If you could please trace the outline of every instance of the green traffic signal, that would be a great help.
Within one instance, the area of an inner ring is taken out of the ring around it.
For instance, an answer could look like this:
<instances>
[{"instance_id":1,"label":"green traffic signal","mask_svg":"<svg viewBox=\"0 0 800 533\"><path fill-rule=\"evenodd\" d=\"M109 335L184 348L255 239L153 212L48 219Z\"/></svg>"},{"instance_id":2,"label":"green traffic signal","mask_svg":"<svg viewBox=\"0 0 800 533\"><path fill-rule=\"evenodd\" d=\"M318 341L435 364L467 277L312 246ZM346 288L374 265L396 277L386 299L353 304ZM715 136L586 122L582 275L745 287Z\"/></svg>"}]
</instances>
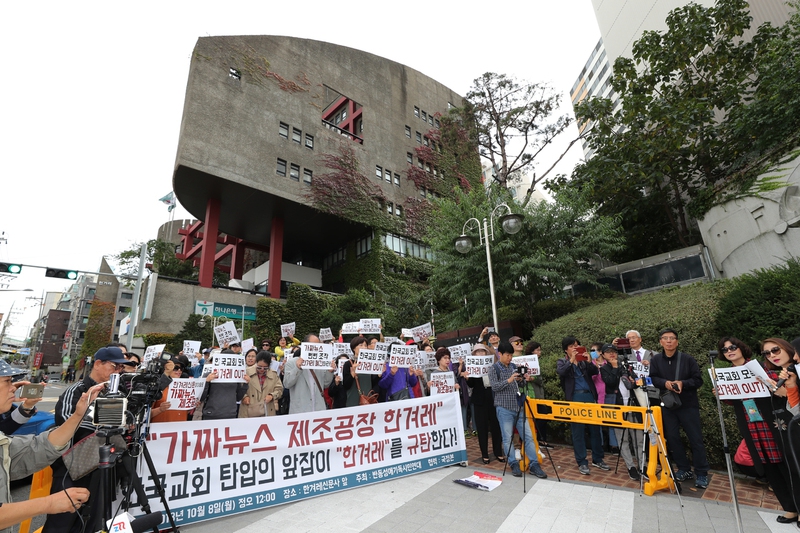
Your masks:
<instances>
[{"instance_id":1,"label":"green traffic signal","mask_svg":"<svg viewBox=\"0 0 800 533\"><path fill-rule=\"evenodd\" d=\"M78 278L78 271L74 270L61 269L49 267L46 268L45 276L54 278L74 280Z\"/></svg>"},{"instance_id":2,"label":"green traffic signal","mask_svg":"<svg viewBox=\"0 0 800 533\"><path fill-rule=\"evenodd\" d=\"M17 274L21 272L22 268L22 264L6 263L0 263L0 273Z\"/></svg>"}]
</instances>

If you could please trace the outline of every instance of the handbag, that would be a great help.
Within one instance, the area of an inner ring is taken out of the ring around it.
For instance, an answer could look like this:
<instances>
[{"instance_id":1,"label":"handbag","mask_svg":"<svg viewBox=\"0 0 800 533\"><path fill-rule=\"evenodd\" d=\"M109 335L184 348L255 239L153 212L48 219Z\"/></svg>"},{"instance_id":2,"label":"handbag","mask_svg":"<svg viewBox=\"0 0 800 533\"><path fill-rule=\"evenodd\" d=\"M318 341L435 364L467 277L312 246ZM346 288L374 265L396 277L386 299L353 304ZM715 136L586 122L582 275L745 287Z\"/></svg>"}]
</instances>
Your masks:
<instances>
[{"instance_id":1,"label":"handbag","mask_svg":"<svg viewBox=\"0 0 800 533\"><path fill-rule=\"evenodd\" d=\"M676 409L682 406L681 400L678 394L673 391L665 391L660 395L661 405L667 409ZM679 351L677 355L675 377L675 381L678 381L681 358L681 354Z\"/></svg>"},{"instance_id":2,"label":"handbag","mask_svg":"<svg viewBox=\"0 0 800 533\"><path fill-rule=\"evenodd\" d=\"M405 376L406 382L405 384L406 386L392 394L387 398L387 401L396 401L403 400L411 398L408 388L408 375L406 372Z\"/></svg>"},{"instance_id":3,"label":"handbag","mask_svg":"<svg viewBox=\"0 0 800 533\"><path fill-rule=\"evenodd\" d=\"M378 394L371 389L368 394L364 395L360 387L360 384L356 376L356 382L359 394L359 405L365 405L376 404L378 401Z\"/></svg>"},{"instance_id":4,"label":"handbag","mask_svg":"<svg viewBox=\"0 0 800 533\"><path fill-rule=\"evenodd\" d=\"M62 459L72 479L77 480L89 474L98 468L100 460L99 447L105 444L105 438L92 433L73 445L62 455ZM113 435L110 439L111 444L115 446L118 450L127 450L127 444L121 435Z\"/></svg>"}]
</instances>

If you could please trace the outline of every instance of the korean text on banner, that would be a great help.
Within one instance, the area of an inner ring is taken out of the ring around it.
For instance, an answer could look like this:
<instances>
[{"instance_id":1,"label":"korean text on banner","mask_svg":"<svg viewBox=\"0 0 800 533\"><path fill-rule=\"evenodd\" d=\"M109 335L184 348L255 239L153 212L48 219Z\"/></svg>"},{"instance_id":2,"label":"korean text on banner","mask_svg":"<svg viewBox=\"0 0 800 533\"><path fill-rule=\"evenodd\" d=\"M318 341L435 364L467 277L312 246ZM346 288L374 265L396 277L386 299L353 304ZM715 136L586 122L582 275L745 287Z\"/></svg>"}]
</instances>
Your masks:
<instances>
[{"instance_id":1,"label":"korean text on banner","mask_svg":"<svg viewBox=\"0 0 800 533\"><path fill-rule=\"evenodd\" d=\"M360 327L360 322L350 322L342 324L342 334L358 334Z\"/></svg>"},{"instance_id":2,"label":"korean text on banner","mask_svg":"<svg viewBox=\"0 0 800 533\"><path fill-rule=\"evenodd\" d=\"M191 358L195 356L200 352L201 341L185 340L183 344L183 354L191 359Z\"/></svg>"},{"instance_id":3,"label":"korean text on banner","mask_svg":"<svg viewBox=\"0 0 800 533\"><path fill-rule=\"evenodd\" d=\"M292 337L295 335L296 325L295 321L290 323L281 325L280 327L281 331L281 337Z\"/></svg>"},{"instance_id":4,"label":"korean text on banner","mask_svg":"<svg viewBox=\"0 0 800 533\"><path fill-rule=\"evenodd\" d=\"M182 378L178 378L172 380L168 388L164 401L170 403L170 410L175 410L186 411L194 409L198 401L201 396L206 382L204 379Z\"/></svg>"},{"instance_id":5,"label":"korean text on banner","mask_svg":"<svg viewBox=\"0 0 800 533\"><path fill-rule=\"evenodd\" d=\"M315 343L304 343L301 343L301 356L304 362L303 366L306 368L322 368L329 369L334 358L333 346L329 344Z\"/></svg>"},{"instance_id":6,"label":"korean text on banner","mask_svg":"<svg viewBox=\"0 0 800 533\"><path fill-rule=\"evenodd\" d=\"M242 341L241 346L242 351L241 353L246 355L249 350L254 348L254 340L251 336L251 338L245 339Z\"/></svg>"},{"instance_id":7,"label":"korean text on banner","mask_svg":"<svg viewBox=\"0 0 800 533\"><path fill-rule=\"evenodd\" d=\"M144 354L143 359L143 366L146 367L149 362L157 357L164 351L166 344L160 344L158 345L152 345L147 347Z\"/></svg>"},{"instance_id":8,"label":"korean text on banner","mask_svg":"<svg viewBox=\"0 0 800 533\"><path fill-rule=\"evenodd\" d=\"M429 384L431 395L444 394L455 392L455 377L453 372L433 372L430 377Z\"/></svg>"},{"instance_id":9,"label":"korean text on banner","mask_svg":"<svg viewBox=\"0 0 800 533\"><path fill-rule=\"evenodd\" d=\"M320 340L324 342L327 341L333 340L333 337L332 333L331 328L321 328L318 336Z\"/></svg>"},{"instance_id":10,"label":"korean text on banner","mask_svg":"<svg viewBox=\"0 0 800 533\"><path fill-rule=\"evenodd\" d=\"M436 368L438 364L435 358L435 352L417 351L417 359L414 366L424 370L432 370Z\"/></svg>"},{"instance_id":11,"label":"korean text on banner","mask_svg":"<svg viewBox=\"0 0 800 533\"><path fill-rule=\"evenodd\" d=\"M467 356L465 360L466 370L470 377L479 377L488 374L489 369L494 362L494 356Z\"/></svg>"},{"instance_id":12,"label":"korean text on banner","mask_svg":"<svg viewBox=\"0 0 800 533\"><path fill-rule=\"evenodd\" d=\"M519 356L512 358L512 362L518 367L523 366L527 368L529 374L534 375L540 375L540 370L539 363L537 355L534 354L532 355Z\"/></svg>"},{"instance_id":13,"label":"korean text on banner","mask_svg":"<svg viewBox=\"0 0 800 533\"><path fill-rule=\"evenodd\" d=\"M245 359L244 355L229 353L221 353L213 357L213 372L217 372L217 377L214 381L218 383L229 382L245 382L246 368Z\"/></svg>"},{"instance_id":14,"label":"korean text on banner","mask_svg":"<svg viewBox=\"0 0 800 533\"><path fill-rule=\"evenodd\" d=\"M449 347L452 362L458 362L466 359L466 357L471 355L471 347L469 343L464 343Z\"/></svg>"},{"instance_id":15,"label":"korean text on banner","mask_svg":"<svg viewBox=\"0 0 800 533\"><path fill-rule=\"evenodd\" d=\"M339 355L344 354L351 356L353 355L353 351L350 347L349 343L332 343L334 356L335 358Z\"/></svg>"},{"instance_id":16,"label":"korean text on banner","mask_svg":"<svg viewBox=\"0 0 800 533\"><path fill-rule=\"evenodd\" d=\"M408 368L414 365L417 354L417 347L414 345L400 345L396 344L391 346L390 350L388 365L392 367L396 366L400 368Z\"/></svg>"},{"instance_id":17,"label":"korean text on banner","mask_svg":"<svg viewBox=\"0 0 800 533\"><path fill-rule=\"evenodd\" d=\"M222 324L214 328L214 333L220 347L242 342L233 322L229 321Z\"/></svg>"},{"instance_id":18,"label":"korean text on banner","mask_svg":"<svg viewBox=\"0 0 800 533\"><path fill-rule=\"evenodd\" d=\"M770 396L770 392L764 381L769 378L766 373L757 361L750 361L746 365L737 367L727 368L716 368L717 392L721 400L745 399L759 397L766 397ZM709 376L713 379L711 372L711 368L708 368Z\"/></svg>"},{"instance_id":19,"label":"korean text on banner","mask_svg":"<svg viewBox=\"0 0 800 533\"><path fill-rule=\"evenodd\" d=\"M386 353L375 350L361 349L359 352L356 368L357 374L366 374L379 375L383 373L387 357Z\"/></svg>"},{"instance_id":20,"label":"korean text on banner","mask_svg":"<svg viewBox=\"0 0 800 533\"><path fill-rule=\"evenodd\" d=\"M419 326L411 328L411 331L415 342L419 342L423 341L427 337L431 337L433 333L432 326L430 322Z\"/></svg>"},{"instance_id":21,"label":"korean text on banner","mask_svg":"<svg viewBox=\"0 0 800 533\"><path fill-rule=\"evenodd\" d=\"M254 419L228 419L223 426L217 421L191 421L178 424L160 423L152 424L148 447L164 485L167 502L178 525L187 524L296 501L320 495L363 486L467 461L459 398L452 394L311 413ZM142 480L147 494L155 493L152 477L148 472ZM150 503L156 513L163 510L160 498L152 498Z\"/></svg>"},{"instance_id":22,"label":"korean text on banner","mask_svg":"<svg viewBox=\"0 0 800 533\"><path fill-rule=\"evenodd\" d=\"M362 334L377 334L381 333L381 319L377 318L370 319L360 319L360 328Z\"/></svg>"}]
</instances>

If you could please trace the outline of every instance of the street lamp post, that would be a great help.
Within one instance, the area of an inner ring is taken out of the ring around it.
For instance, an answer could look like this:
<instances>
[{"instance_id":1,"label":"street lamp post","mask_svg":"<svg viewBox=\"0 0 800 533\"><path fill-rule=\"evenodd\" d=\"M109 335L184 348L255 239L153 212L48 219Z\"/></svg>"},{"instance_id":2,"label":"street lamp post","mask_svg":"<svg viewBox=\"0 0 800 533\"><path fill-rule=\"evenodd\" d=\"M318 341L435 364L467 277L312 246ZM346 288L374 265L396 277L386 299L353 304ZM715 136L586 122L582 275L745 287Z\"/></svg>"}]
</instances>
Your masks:
<instances>
[{"instance_id":1,"label":"street lamp post","mask_svg":"<svg viewBox=\"0 0 800 533\"><path fill-rule=\"evenodd\" d=\"M466 255L473 247L472 238L466 235L466 231L477 229L479 236L479 244L485 244L493 320L495 331L499 331L493 275L493 270L491 261L490 242L494 240L494 231L493 222L498 210L505 209L507 213L499 217L500 223L504 232L508 234L516 234L522 228L522 216L511 212L510 208L505 202L496 206L488 217L483 218L482 225L484 229L481 233L481 222L476 218L471 218L466 221L463 227L461 236L457 237L454 242L455 250ZM468 227L471 223L475 223L472 227Z\"/></svg>"}]
</instances>

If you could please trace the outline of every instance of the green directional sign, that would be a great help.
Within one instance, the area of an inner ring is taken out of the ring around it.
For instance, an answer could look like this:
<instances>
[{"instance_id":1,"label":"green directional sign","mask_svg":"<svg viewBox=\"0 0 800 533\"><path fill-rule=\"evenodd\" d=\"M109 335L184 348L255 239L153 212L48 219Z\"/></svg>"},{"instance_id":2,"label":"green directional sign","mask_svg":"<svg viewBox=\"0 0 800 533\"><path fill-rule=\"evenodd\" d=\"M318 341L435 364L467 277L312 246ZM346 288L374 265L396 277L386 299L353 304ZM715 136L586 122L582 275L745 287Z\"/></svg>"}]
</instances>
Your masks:
<instances>
[{"instance_id":1,"label":"green directional sign","mask_svg":"<svg viewBox=\"0 0 800 533\"><path fill-rule=\"evenodd\" d=\"M241 320L243 311L244 311L244 320L255 321L256 317L256 308L254 307L197 300L194 313L208 316L217 317L224 317L236 320Z\"/></svg>"}]
</instances>

